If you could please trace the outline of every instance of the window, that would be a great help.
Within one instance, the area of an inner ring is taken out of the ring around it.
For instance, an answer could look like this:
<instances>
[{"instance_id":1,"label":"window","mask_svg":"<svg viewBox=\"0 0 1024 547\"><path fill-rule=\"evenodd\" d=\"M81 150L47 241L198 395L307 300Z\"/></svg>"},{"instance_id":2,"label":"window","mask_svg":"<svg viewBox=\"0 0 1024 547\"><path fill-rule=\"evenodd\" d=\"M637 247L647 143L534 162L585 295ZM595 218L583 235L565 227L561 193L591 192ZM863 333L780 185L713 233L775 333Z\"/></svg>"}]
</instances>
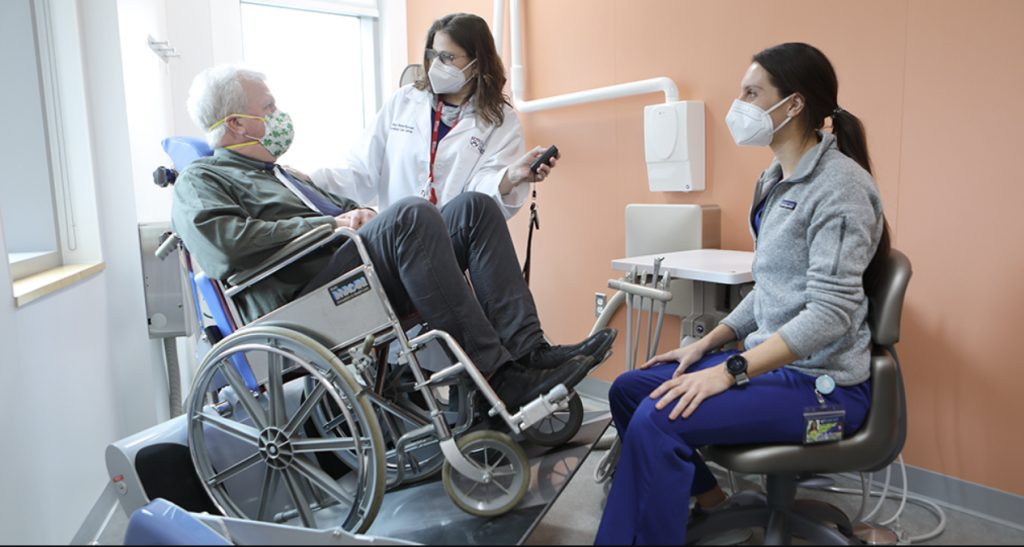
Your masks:
<instances>
[{"instance_id":1,"label":"window","mask_svg":"<svg viewBox=\"0 0 1024 547\"><path fill-rule=\"evenodd\" d=\"M282 0L243 0L241 4L242 39L246 64L266 74L279 108L290 114L296 126L296 138L284 163L306 170L333 165L342 159L376 113L380 103L380 91L377 48L379 34L376 1Z\"/></svg>"},{"instance_id":2,"label":"window","mask_svg":"<svg viewBox=\"0 0 1024 547\"><path fill-rule=\"evenodd\" d=\"M44 65L50 50L45 40L38 40L32 0L14 0L0 3L0 51L0 73L5 75L5 83L0 88L0 104L7 105L5 131L0 132L0 150L4 151L5 172L17 176L0 176L0 211L3 221L8 259L15 280L62 264L55 207L54 178L51 169L51 157L60 151L52 147L47 124L48 114L44 91Z\"/></svg>"},{"instance_id":3,"label":"window","mask_svg":"<svg viewBox=\"0 0 1024 547\"><path fill-rule=\"evenodd\" d=\"M10 0L0 2L0 72L4 75L4 85L0 87L7 121L0 135L5 173L0 179L0 213L3 223L4 246L14 282L15 305L19 306L103 269L96 200L88 107L85 90L84 65L79 30L79 3L63 0Z\"/></svg>"}]
</instances>

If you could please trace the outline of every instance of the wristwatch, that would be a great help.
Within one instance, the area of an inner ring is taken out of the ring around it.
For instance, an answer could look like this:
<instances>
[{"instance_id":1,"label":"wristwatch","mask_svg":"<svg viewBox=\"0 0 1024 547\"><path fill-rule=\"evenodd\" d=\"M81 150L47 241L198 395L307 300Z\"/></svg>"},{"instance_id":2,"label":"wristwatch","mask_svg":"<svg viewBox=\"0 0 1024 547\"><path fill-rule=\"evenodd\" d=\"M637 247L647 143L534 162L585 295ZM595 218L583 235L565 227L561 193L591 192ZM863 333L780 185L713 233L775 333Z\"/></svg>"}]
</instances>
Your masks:
<instances>
[{"instance_id":1,"label":"wristwatch","mask_svg":"<svg viewBox=\"0 0 1024 547\"><path fill-rule=\"evenodd\" d=\"M733 375L736 380L736 387L742 387L749 384L749 379L746 373L748 364L746 359L741 355L737 354L729 357L726 362L726 368L729 373Z\"/></svg>"}]
</instances>

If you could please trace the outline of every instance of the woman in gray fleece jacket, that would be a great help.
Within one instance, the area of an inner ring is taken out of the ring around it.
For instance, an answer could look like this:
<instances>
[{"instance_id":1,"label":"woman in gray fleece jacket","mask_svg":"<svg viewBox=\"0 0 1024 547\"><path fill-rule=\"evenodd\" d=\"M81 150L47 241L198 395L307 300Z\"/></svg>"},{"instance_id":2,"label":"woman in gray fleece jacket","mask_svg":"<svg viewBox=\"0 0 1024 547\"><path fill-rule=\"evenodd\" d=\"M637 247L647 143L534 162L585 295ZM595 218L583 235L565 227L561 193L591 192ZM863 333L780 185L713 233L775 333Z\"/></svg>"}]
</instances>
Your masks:
<instances>
[{"instance_id":1,"label":"woman in gray fleece jacket","mask_svg":"<svg viewBox=\"0 0 1024 547\"><path fill-rule=\"evenodd\" d=\"M608 400L624 446L597 537L597 543L683 543L686 528L679 516L687 514L690 494L707 513L727 506L726 496L694 448L704 445L764 442L801 442L808 433L803 408L817 405L815 382L826 375L837 387L824 399L844 407L847 435L863 423L870 401L869 370L871 340L866 321L868 303L865 292L888 255L889 243L879 192L872 177L862 123L837 104L838 82L830 62L819 50L807 44L787 43L757 53L742 80L740 94L725 120L738 145L770 146L776 158L756 183L749 221L755 242L754 289L720 325L697 342L656 357L614 381ZM745 351L716 351L734 340L743 340ZM832 133L821 131L827 118L832 118Z\"/></svg>"}]
</instances>

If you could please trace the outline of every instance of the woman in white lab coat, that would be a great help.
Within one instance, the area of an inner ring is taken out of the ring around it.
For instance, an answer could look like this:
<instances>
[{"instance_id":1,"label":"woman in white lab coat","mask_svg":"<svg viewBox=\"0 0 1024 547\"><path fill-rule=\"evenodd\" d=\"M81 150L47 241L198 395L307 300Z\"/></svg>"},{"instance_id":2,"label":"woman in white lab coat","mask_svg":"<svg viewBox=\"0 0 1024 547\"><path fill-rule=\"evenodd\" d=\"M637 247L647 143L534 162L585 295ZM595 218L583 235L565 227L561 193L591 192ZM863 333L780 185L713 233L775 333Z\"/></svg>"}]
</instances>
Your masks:
<instances>
[{"instance_id":1,"label":"woman in white lab coat","mask_svg":"<svg viewBox=\"0 0 1024 547\"><path fill-rule=\"evenodd\" d=\"M427 35L423 66L428 69L418 81L401 89L388 100L348 155L346 163L337 167L316 170L310 173L311 180L322 188L364 204L378 197L380 210L406 196L422 196L441 207L462 192L473 191L488 195L497 202L507 220L517 213L529 195L529 183L544 180L559 155L533 173L528 167L544 152L542 146L525 153L523 130L517 117L502 90L506 81L503 64L497 53L487 23L475 14L456 13L435 20Z\"/></svg>"}]
</instances>

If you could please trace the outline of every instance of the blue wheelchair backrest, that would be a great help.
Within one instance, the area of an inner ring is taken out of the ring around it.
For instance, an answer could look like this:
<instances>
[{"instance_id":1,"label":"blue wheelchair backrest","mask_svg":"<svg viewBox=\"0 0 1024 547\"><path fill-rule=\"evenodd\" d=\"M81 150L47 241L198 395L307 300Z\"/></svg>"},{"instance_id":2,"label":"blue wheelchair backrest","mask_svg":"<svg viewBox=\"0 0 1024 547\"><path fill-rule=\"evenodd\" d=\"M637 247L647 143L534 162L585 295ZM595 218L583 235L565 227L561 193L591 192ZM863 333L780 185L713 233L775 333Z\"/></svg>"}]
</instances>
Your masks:
<instances>
[{"instance_id":1,"label":"blue wheelchair backrest","mask_svg":"<svg viewBox=\"0 0 1024 547\"><path fill-rule=\"evenodd\" d=\"M201 157L213 155L213 150L203 138L187 137L176 136L167 138L162 141L162 146L165 151L172 160L176 170L180 173L189 164L196 159Z\"/></svg>"},{"instance_id":2,"label":"blue wheelchair backrest","mask_svg":"<svg viewBox=\"0 0 1024 547\"><path fill-rule=\"evenodd\" d=\"M228 312L223 303L220 292L213 280L208 279L204 273L193 274L190 267L189 271L194 293L198 292L206 303L222 337L226 337L234 331ZM213 150L204 139L191 137L179 137L168 137L162 141L162 147L171 159L176 169L179 173L193 161L201 157L213 155ZM258 386L250 367L243 353L236 353L231 357L235 366L249 390L256 390ZM201 324L203 319L196 302L197 313Z\"/></svg>"}]
</instances>

